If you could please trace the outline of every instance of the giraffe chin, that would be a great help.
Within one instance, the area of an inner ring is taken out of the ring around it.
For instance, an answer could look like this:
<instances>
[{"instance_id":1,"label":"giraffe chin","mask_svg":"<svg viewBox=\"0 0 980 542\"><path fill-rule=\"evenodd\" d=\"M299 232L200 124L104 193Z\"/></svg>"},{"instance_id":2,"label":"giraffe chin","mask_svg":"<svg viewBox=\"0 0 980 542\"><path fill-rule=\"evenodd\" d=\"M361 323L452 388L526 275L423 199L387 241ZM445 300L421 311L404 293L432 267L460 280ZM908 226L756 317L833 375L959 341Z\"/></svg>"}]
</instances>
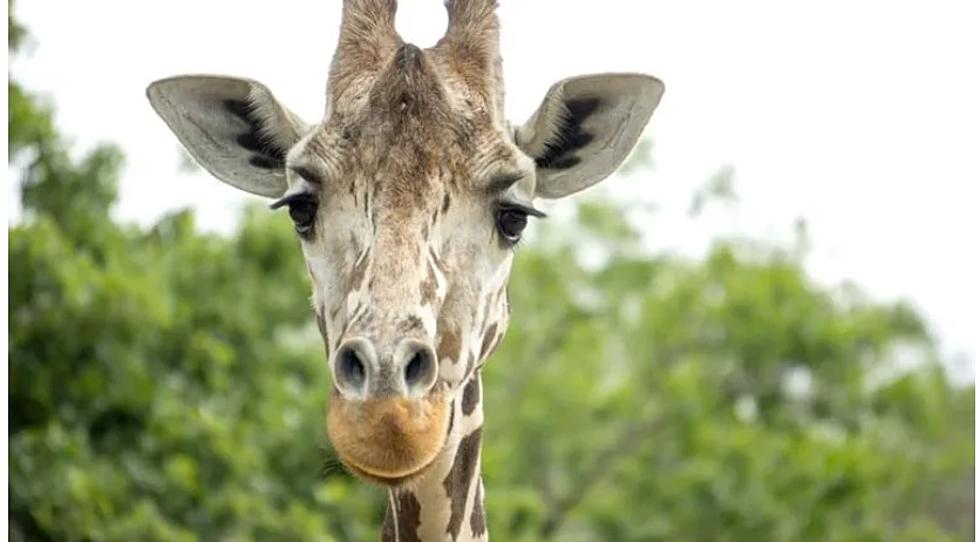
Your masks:
<instances>
[{"instance_id":1,"label":"giraffe chin","mask_svg":"<svg viewBox=\"0 0 980 542\"><path fill-rule=\"evenodd\" d=\"M450 403L443 393L434 393L420 400L400 397L360 400L347 400L338 395L333 396L327 417L328 435L343 464L354 474L383 485L398 486L419 475L434 461L443 447L449 424Z\"/></svg>"}]
</instances>

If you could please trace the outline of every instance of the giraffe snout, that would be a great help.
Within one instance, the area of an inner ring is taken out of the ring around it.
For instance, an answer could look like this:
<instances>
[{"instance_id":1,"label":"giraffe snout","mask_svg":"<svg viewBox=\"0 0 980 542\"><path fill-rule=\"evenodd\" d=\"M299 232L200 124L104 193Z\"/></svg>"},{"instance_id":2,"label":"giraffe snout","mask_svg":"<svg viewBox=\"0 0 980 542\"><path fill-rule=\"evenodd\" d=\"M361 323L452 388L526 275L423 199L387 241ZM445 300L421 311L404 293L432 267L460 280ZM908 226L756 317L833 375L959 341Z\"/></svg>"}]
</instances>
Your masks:
<instances>
[{"instance_id":1,"label":"giraffe snout","mask_svg":"<svg viewBox=\"0 0 980 542\"><path fill-rule=\"evenodd\" d=\"M341 393L349 398L363 399L399 396L411 398L420 398L426 396L437 382L438 370L434 348L426 342L413 338L403 339L390 348L381 348L374 342L365 338L351 338L342 343L333 359L333 372L335 384Z\"/></svg>"},{"instance_id":2,"label":"giraffe snout","mask_svg":"<svg viewBox=\"0 0 980 542\"><path fill-rule=\"evenodd\" d=\"M336 391L331 398L327 419L328 435L342 462L355 474L388 485L397 485L425 470L442 448L451 423L451 404L443 386L436 386L438 373L433 348L425 341L415 338L404 338L393 341L394 345L361 337L345 339L332 359Z\"/></svg>"}]
</instances>

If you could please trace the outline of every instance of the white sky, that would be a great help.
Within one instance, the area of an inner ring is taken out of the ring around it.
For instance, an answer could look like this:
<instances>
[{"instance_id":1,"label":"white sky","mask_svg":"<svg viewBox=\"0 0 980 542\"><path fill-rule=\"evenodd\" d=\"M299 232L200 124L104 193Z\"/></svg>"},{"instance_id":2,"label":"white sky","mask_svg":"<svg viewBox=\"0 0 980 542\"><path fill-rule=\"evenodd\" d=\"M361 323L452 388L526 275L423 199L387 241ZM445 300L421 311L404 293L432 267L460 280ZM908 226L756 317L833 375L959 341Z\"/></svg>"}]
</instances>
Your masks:
<instances>
[{"instance_id":1,"label":"white sky","mask_svg":"<svg viewBox=\"0 0 980 542\"><path fill-rule=\"evenodd\" d=\"M960 377L974 377L978 290L976 186L980 178L980 10L975 2L931 1L907 2L771 2L501 0L502 39L509 116L516 121L528 117L552 82L573 74L607 71L642 71L664 79L668 90L646 134L655 141L655 171L636 178L608 182L607 191L632 200L657 202L661 211L642 222L655 247L697 254L713 232L732 231L772 239L789 239L794 219L805 216L814 245L807 266L820 281L831 284L851 278L879 299L909 298L929 317ZM340 1L173 0L168 2L20 0L15 11L38 43L31 55L14 62L12 73L31 88L47 94L56 105L58 126L84 148L100 140L121 144L127 157L118 217L149 224L166 211L192 205L204 228L228 230L246 197L203 174L176 175L177 141L145 101L144 89L151 80L181 73L219 73L248 76L265 82L282 101L311 122L322 113L325 80L339 22ZM740 205L737 216L692 223L683 219L692 192L724 164L734 165ZM402 0L397 22L404 38L425 47L435 42L446 27L440 0Z\"/></svg>"}]
</instances>

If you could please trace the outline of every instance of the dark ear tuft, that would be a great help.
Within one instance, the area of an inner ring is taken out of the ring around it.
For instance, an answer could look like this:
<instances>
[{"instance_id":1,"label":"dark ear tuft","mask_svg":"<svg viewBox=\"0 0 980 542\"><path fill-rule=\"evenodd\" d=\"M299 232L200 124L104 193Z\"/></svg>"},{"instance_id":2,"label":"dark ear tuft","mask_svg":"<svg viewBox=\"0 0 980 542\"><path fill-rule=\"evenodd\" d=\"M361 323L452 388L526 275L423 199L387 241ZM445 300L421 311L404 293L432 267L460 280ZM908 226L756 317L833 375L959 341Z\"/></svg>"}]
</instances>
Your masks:
<instances>
[{"instance_id":1,"label":"dark ear tuft","mask_svg":"<svg viewBox=\"0 0 980 542\"><path fill-rule=\"evenodd\" d=\"M600 104L599 98L577 98L579 99L566 100L565 104L571 116L579 122L582 121L596 111Z\"/></svg>"},{"instance_id":2,"label":"dark ear tuft","mask_svg":"<svg viewBox=\"0 0 980 542\"><path fill-rule=\"evenodd\" d=\"M567 169L576 166L581 162L581 158L571 155L566 154L566 155L558 157L555 161L546 166L550 169L559 170Z\"/></svg>"},{"instance_id":3,"label":"dark ear tuft","mask_svg":"<svg viewBox=\"0 0 980 542\"><path fill-rule=\"evenodd\" d=\"M236 137L236 141L241 147L254 152L260 151L263 147L263 142L252 132L248 132L239 135Z\"/></svg>"},{"instance_id":4,"label":"dark ear tuft","mask_svg":"<svg viewBox=\"0 0 980 542\"><path fill-rule=\"evenodd\" d=\"M247 101L234 99L225 99L223 102L224 107L230 112L239 118L247 120L249 118L250 110L251 109Z\"/></svg>"},{"instance_id":5,"label":"dark ear tuft","mask_svg":"<svg viewBox=\"0 0 980 542\"><path fill-rule=\"evenodd\" d=\"M254 154L249 159L249 164L264 169L280 169L284 167L284 162L270 157L259 154Z\"/></svg>"},{"instance_id":6,"label":"dark ear tuft","mask_svg":"<svg viewBox=\"0 0 980 542\"><path fill-rule=\"evenodd\" d=\"M245 100L225 99L223 104L226 109L244 122L247 130L236 137L236 141L241 147L254 153L249 160L250 164L265 169L272 169L280 167L284 167L286 151L265 132L253 106Z\"/></svg>"},{"instance_id":7,"label":"dark ear tuft","mask_svg":"<svg viewBox=\"0 0 980 542\"><path fill-rule=\"evenodd\" d=\"M564 106L567 112L562 117L560 122L550 140L545 143L545 151L539 156L535 157L536 165L540 168L556 170L566 169L578 164L581 160L573 154L587 145L594 139L594 135L583 130L583 122L599 108L601 101L597 98L578 98L565 101Z\"/></svg>"}]
</instances>

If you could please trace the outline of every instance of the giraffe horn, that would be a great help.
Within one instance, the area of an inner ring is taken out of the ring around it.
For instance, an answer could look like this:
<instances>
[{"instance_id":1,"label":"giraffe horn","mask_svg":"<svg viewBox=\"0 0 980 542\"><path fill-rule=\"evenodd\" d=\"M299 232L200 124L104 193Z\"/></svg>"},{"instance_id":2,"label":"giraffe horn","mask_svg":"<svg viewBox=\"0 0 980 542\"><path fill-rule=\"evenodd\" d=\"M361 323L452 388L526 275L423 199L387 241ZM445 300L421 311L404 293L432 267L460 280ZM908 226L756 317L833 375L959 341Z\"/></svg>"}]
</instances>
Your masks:
<instances>
[{"instance_id":1,"label":"giraffe horn","mask_svg":"<svg viewBox=\"0 0 980 542\"><path fill-rule=\"evenodd\" d=\"M472 90L483 96L490 108L500 114L503 109L502 69L499 47L499 20L496 12L497 0L445 0L448 13L448 25L446 33L435 47L447 53L454 68L470 86Z\"/></svg>"},{"instance_id":2,"label":"giraffe horn","mask_svg":"<svg viewBox=\"0 0 980 542\"><path fill-rule=\"evenodd\" d=\"M344 0L342 20L338 43L330 71L330 83L331 93L335 99L347 89L352 81L364 75L372 75L378 72L394 51L404 43L395 28L396 0Z\"/></svg>"},{"instance_id":3,"label":"giraffe horn","mask_svg":"<svg viewBox=\"0 0 980 542\"><path fill-rule=\"evenodd\" d=\"M486 63L494 62L499 54L499 22L496 14L497 0L446 0L446 6L448 13L448 26L445 35L440 43L444 43L458 54L467 56L474 60L482 59Z\"/></svg>"}]
</instances>

